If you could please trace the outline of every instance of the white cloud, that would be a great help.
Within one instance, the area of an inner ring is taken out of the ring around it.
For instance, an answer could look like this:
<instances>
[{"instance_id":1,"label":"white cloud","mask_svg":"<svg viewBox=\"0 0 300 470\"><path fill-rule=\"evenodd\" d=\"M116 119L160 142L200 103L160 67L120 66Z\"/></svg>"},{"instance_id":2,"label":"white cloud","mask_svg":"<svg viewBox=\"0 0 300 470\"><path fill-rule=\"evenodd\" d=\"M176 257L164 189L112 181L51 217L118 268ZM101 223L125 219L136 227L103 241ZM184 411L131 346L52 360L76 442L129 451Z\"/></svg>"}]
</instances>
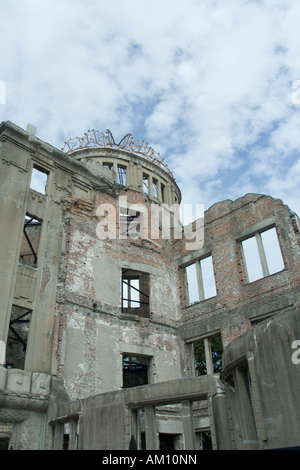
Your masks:
<instances>
[{"instance_id":1,"label":"white cloud","mask_svg":"<svg viewBox=\"0 0 300 470\"><path fill-rule=\"evenodd\" d=\"M300 8L298 0L225 1L165 0L103 0L96 2L89 0L13 0L2 5L0 40L2 45L0 79L6 84L6 104L0 107L0 120L10 120L25 128L29 121L37 127L38 136L59 147L70 137L81 135L88 129L111 129L117 140L130 131L136 139L147 141L166 158L182 189L185 201L209 205L221 199L238 197L248 190L262 192L273 191L300 213L300 204L296 195L300 180L297 164L299 157L299 120L300 106L292 103L292 82L300 78L299 33L298 21ZM290 168L294 168L293 195L289 188Z\"/></svg>"}]
</instances>

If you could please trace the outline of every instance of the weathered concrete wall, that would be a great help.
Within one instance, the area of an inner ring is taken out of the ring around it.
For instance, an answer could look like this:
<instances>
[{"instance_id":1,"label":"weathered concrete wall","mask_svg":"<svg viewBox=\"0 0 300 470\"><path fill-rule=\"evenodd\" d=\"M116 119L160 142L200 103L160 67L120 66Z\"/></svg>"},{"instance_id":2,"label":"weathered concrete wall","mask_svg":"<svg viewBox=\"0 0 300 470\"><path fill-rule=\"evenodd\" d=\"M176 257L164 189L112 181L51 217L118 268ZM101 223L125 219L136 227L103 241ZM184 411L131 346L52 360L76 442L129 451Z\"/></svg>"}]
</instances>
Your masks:
<instances>
[{"instance_id":1,"label":"weathered concrete wall","mask_svg":"<svg viewBox=\"0 0 300 470\"><path fill-rule=\"evenodd\" d=\"M292 347L294 341L299 341L300 335L300 309L276 315L271 319L266 320L255 326L249 331L235 340L225 349L223 357L224 370L223 377L228 389L235 427L235 433L237 448L243 449L248 447L247 440L250 424L255 418L256 426L254 438L258 447L267 449L299 446L300 422L300 413L298 395L300 384L300 362L293 360L292 356L296 349ZM239 391L235 378L236 370L242 370L246 368L249 372L252 385L251 393L253 404L249 409L251 413L246 413L246 399L244 399L244 414L238 405ZM249 368L249 356L252 364Z\"/></svg>"},{"instance_id":2,"label":"weathered concrete wall","mask_svg":"<svg viewBox=\"0 0 300 470\"><path fill-rule=\"evenodd\" d=\"M61 246L60 206L54 203L55 198L54 179L54 162L36 142L30 140L28 135L23 132L23 138L21 143L18 130L12 126L7 126L1 136L1 218L6 222L2 224L1 233L1 239L0 258L3 269L1 287L1 298L3 299L0 330L2 341L6 344L12 305L21 306L32 310L30 329L27 348L26 363L26 370L49 373L52 366L52 345L49 341L49 335L54 318L55 298L58 268ZM38 262L36 267L28 266L19 263L19 259L23 237L23 227L26 214L41 221L42 225L37 256ZM33 165L38 162L49 172L48 181L48 193L44 195L30 189L30 182Z\"/></svg>"},{"instance_id":3,"label":"weathered concrete wall","mask_svg":"<svg viewBox=\"0 0 300 470\"><path fill-rule=\"evenodd\" d=\"M215 448L232 449L231 435L227 407L221 402L224 398L222 386L217 379L211 376L205 377L171 381L102 394L62 405L56 411L55 415L49 416L50 423L56 428L69 419L79 419L79 438L78 445L80 450L128 450L131 436L134 435L140 448L138 433L143 429L146 434L146 449L151 450L159 449L158 433L168 430L172 433L178 433L178 447L180 440L183 449L196 449L196 442L194 436L195 422L192 403L202 399L208 399L211 404L208 420L209 425L213 428ZM169 409L171 404L176 404L176 413L173 427L166 419L170 414ZM215 426L214 422L220 414L222 426ZM143 410L142 415L135 413L139 410ZM163 417L163 408L167 414ZM217 410L217 416L213 415Z\"/></svg>"},{"instance_id":4,"label":"weathered concrete wall","mask_svg":"<svg viewBox=\"0 0 300 470\"><path fill-rule=\"evenodd\" d=\"M64 377L67 390L72 398L83 397L102 392L119 389L122 385L122 357L123 353L145 355L150 358L149 379L150 383L182 377L182 341L176 333L178 314L180 306L177 291L177 268L170 241L161 239L154 241L129 238L119 239L119 207L126 201L127 206L142 207L149 218L151 199L140 190L120 187L116 184L114 191L103 191L96 188L91 191L85 205L76 203L69 197L62 205L62 220L64 221L65 241L61 259L61 270L59 276L59 292L57 306L57 320L55 328L55 343L59 374ZM135 313L133 309L129 312L123 311L121 303L122 291L122 268L144 273L149 276L149 313L146 317ZM99 236L98 225L102 222L99 207L104 207L117 219L112 219L117 236L108 238ZM90 150L84 154L89 157Z\"/></svg>"},{"instance_id":5,"label":"weathered concrete wall","mask_svg":"<svg viewBox=\"0 0 300 470\"><path fill-rule=\"evenodd\" d=\"M98 403L95 407L95 400L93 400L91 404L87 400L87 408L85 413L80 417L79 424L80 431L79 436L78 448L84 450L128 450L128 445L126 446L130 438L129 434L126 436L126 417L130 414L125 408L125 404L120 395L114 395L112 402L100 405ZM130 432L128 428L127 433Z\"/></svg>"},{"instance_id":6,"label":"weathered concrete wall","mask_svg":"<svg viewBox=\"0 0 300 470\"><path fill-rule=\"evenodd\" d=\"M5 351L13 306L31 311L24 372L0 368L0 425L12 430L14 442L18 448L59 448L63 435L63 420L59 417L60 395L71 402L64 419L71 419L71 444L75 449L76 431L73 420L78 418L77 401L87 406L81 417L80 448L127 449L132 430L136 432L134 400L146 409L147 446L157 448L157 429L167 429L165 415L155 415L154 408L179 401L183 411L181 442L195 449L192 418L199 423L209 419L214 448L246 448L248 440L253 441L253 448L295 444L298 429L292 409L296 407L297 371L284 363L291 354L287 344L299 331L295 310L299 304L300 258L300 220L279 200L263 195L249 194L235 201L224 201L213 206L204 215L204 245L191 251L187 247L187 239L174 240L165 236L165 226L156 226L158 236L152 240L150 231L142 238L119 238L120 215L133 205L140 214L139 223L143 230L151 227L151 204L181 202L180 190L170 174L154 162L117 148L83 149L67 155L10 123L1 123L0 128L0 192L1 228L0 263L1 267L0 364L5 364ZM241 400L236 404L229 382L226 394L217 376L206 376L194 381L195 370L192 343L217 334L222 334L225 365L224 379L236 381L240 393L247 392L246 369L253 371L253 361L247 353L253 354L261 395L259 421L266 429L257 439L254 420L248 430L246 417L251 415L251 405L240 414ZM284 263L284 270L248 283L241 245L243 239L272 226L276 228ZM208 255L212 255L217 291L216 296L189 306L184 267ZM140 356L149 360L148 385L122 391L123 355ZM122 272L126 270L142 273L140 280L150 306L138 309L122 307ZM39 384L35 390L34 373L60 378L62 391L52 390L51 420L60 420L53 439L44 421L48 405L48 390L45 394ZM27 265L19 256L25 245L23 229L26 214L41 222L41 231L33 236L38 258ZM29 187L34 166L43 169L48 175L45 195ZM126 165L126 185L118 185L116 168L119 163ZM116 237L102 237L103 222L112 223ZM190 406L196 399L205 403L205 417ZM232 430L227 417L228 397L231 401L234 424ZM235 370L232 364L242 356L247 368ZM149 175L149 195L143 191L143 172ZM280 317L284 326L284 314L288 320L289 334L279 328ZM203 396L193 388L196 383L206 387ZM106 160L113 163L113 171L105 169L102 164ZM115 423L119 423L124 433L115 435ZM280 405L276 412L270 389ZM293 420L291 434L287 438L289 420ZM271 321L254 327L257 322L267 318ZM98 432L99 422L107 424ZM48 431L39 439L43 429ZM208 383L213 380L213 391Z\"/></svg>"},{"instance_id":7,"label":"weathered concrete wall","mask_svg":"<svg viewBox=\"0 0 300 470\"><path fill-rule=\"evenodd\" d=\"M13 369L6 369L0 366L0 427L6 427L9 431L9 446L14 449L23 450L43 450L45 447L45 433L48 407L50 395L51 383L51 376L46 374L38 373L32 373L21 370Z\"/></svg>"}]
</instances>

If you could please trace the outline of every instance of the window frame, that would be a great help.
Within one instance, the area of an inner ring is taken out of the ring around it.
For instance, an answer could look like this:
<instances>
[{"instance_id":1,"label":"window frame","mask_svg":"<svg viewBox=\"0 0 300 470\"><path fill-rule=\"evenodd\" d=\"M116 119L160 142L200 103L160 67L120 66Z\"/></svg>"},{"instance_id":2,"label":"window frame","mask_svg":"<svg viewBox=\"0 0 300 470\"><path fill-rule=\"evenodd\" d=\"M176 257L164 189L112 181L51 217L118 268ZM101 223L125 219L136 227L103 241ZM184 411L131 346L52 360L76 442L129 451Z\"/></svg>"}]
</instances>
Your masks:
<instances>
[{"instance_id":1,"label":"window frame","mask_svg":"<svg viewBox=\"0 0 300 470\"><path fill-rule=\"evenodd\" d=\"M281 247L277 229L276 225L272 224L260 229L250 233L242 238L238 240L241 250L244 269L245 282L247 285L283 271L285 268L285 264L283 254ZM274 229L277 237L278 247L280 251L283 267L277 271L270 273L270 271L267 259L266 252L262 238L262 234L272 229ZM259 266L263 276L250 280L249 271L249 265L247 262L245 251L243 243L251 239L255 239L257 251L259 256L260 266Z\"/></svg>"},{"instance_id":2,"label":"window frame","mask_svg":"<svg viewBox=\"0 0 300 470\"><path fill-rule=\"evenodd\" d=\"M141 386L150 384L150 369L152 360L152 356L148 356L143 354L133 353L126 353L122 352L122 388L125 389L131 388L137 386ZM140 364L142 372L139 376L141 380L137 380L144 383L137 383L133 385L125 385L129 382L125 378L125 374L126 374L125 370L126 359L130 359L128 363L130 371L130 365L134 366L131 370L138 369L138 365ZM146 374L142 373L146 368ZM134 359L137 361L130 361ZM139 359L141 362L139 363Z\"/></svg>"},{"instance_id":3,"label":"window frame","mask_svg":"<svg viewBox=\"0 0 300 470\"><path fill-rule=\"evenodd\" d=\"M36 163L34 163L32 169L30 179L30 190L34 191L44 196L46 196L47 192L47 188L48 184L50 171L40 165ZM40 179L38 182L38 185L36 181ZM46 176L41 176L44 175Z\"/></svg>"},{"instance_id":4,"label":"window frame","mask_svg":"<svg viewBox=\"0 0 300 470\"><path fill-rule=\"evenodd\" d=\"M219 370L215 371L215 367L216 365L214 361L213 356L216 352L212 344L212 341L217 338L221 341L221 347L222 345L222 339L221 334L222 333L219 332L200 338L192 343L193 349L193 356L195 371L195 376L211 375L220 374L223 369L222 360L222 353L219 366ZM202 374L197 374L196 362L195 351L196 344L203 342L204 349L205 361L206 373ZM223 349L222 352L223 354Z\"/></svg>"},{"instance_id":5,"label":"window frame","mask_svg":"<svg viewBox=\"0 0 300 470\"><path fill-rule=\"evenodd\" d=\"M188 296L188 307L196 303L202 302L218 296L217 289L215 271L214 266L213 257L211 253L210 253L194 261L188 265L184 266L185 271L186 281ZM204 281L205 275L203 275L203 268L201 263L211 257L212 270L214 283L215 293L216 294L207 296L205 292ZM198 290L198 294L199 300L193 301L191 304L190 299L190 295L188 279L187 268L192 266L195 265L196 271L196 279Z\"/></svg>"},{"instance_id":6,"label":"window frame","mask_svg":"<svg viewBox=\"0 0 300 470\"><path fill-rule=\"evenodd\" d=\"M149 195L150 189L149 184L150 186L150 175L146 173L143 173L142 178L142 183L143 193L147 195Z\"/></svg>"},{"instance_id":7,"label":"window frame","mask_svg":"<svg viewBox=\"0 0 300 470\"><path fill-rule=\"evenodd\" d=\"M150 316L150 277L149 273L134 270L125 268L122 268L121 289L121 306L122 312L128 314L135 314L142 317L149 318ZM130 287L134 292L138 290L139 294L138 300L133 300L129 297L131 297ZM134 286L130 286L130 280L137 280L138 278L139 284L138 288ZM126 285L127 299L124 296L124 284Z\"/></svg>"},{"instance_id":8,"label":"window frame","mask_svg":"<svg viewBox=\"0 0 300 470\"><path fill-rule=\"evenodd\" d=\"M127 165L117 163L117 183L123 186L127 186L128 170Z\"/></svg>"}]
</instances>

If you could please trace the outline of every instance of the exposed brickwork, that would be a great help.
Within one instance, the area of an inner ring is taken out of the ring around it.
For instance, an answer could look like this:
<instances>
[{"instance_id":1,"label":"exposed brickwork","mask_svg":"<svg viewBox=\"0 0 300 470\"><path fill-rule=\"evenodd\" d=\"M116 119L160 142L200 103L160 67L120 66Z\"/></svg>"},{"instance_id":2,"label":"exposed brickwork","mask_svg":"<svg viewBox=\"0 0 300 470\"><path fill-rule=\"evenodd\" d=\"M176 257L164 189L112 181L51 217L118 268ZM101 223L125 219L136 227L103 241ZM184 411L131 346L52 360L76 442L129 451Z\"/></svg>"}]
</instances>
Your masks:
<instances>
[{"instance_id":1,"label":"exposed brickwork","mask_svg":"<svg viewBox=\"0 0 300 470\"><path fill-rule=\"evenodd\" d=\"M235 201L226 201L213 205L205 214L205 230L204 245L198 257L202 257L206 254L212 254L216 282L217 296L188 307L187 300L188 296L183 268L179 268L180 285L179 290L183 305L183 310L181 324L186 338L199 337L211 334L218 330L222 333L224 348L238 336L246 332L251 326L250 321L275 313L278 307L272 306L277 298L298 294L300 273L299 254L299 234L295 217L281 201L262 195L249 194ZM276 229L285 266L283 271L263 278L251 283L247 282L244 260L242 254L241 239L269 226L276 226ZM184 240L175 242L183 263L189 254L185 249ZM189 261L197 259L197 254ZM288 298L285 305L289 306Z\"/></svg>"}]
</instances>

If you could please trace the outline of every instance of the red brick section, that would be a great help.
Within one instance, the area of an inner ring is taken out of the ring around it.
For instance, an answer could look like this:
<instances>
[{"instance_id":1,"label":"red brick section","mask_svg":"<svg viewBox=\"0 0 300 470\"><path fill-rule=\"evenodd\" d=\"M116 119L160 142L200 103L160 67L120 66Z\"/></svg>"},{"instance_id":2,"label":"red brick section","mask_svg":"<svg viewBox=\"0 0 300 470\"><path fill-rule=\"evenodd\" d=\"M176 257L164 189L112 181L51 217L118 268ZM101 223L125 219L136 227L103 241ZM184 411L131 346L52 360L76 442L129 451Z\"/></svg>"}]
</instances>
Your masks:
<instances>
[{"instance_id":1,"label":"red brick section","mask_svg":"<svg viewBox=\"0 0 300 470\"><path fill-rule=\"evenodd\" d=\"M194 305L188 306L188 297L183 267L179 269L179 294L183 309L181 322L192 325L200 320L209 321L215 316L221 315L222 320L217 322L221 325L221 330L224 346L251 327L249 320L243 313L246 307L249 309L258 303L267 303L279 298L284 294L299 290L300 268L300 256L299 245L300 239L297 218L282 201L263 195L249 194L235 201L225 201L216 204L205 212L205 232L203 252L212 253L217 289L217 296ZM263 227L264 221L274 218L285 267L283 271L264 278L251 283L247 283L239 238L240 234L247 229L258 224ZM184 240L179 240L174 243L176 255L180 258L191 253L186 250Z\"/></svg>"}]
</instances>

